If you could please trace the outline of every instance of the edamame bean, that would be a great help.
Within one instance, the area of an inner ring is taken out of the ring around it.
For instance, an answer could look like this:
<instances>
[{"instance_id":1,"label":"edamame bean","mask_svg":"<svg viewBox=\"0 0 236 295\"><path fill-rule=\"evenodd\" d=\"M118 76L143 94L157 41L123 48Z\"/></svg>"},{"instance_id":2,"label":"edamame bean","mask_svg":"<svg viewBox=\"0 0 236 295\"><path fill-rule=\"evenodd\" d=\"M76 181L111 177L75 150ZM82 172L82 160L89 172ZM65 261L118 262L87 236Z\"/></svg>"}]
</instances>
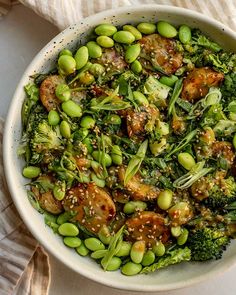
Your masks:
<instances>
[{"instance_id":1,"label":"edamame bean","mask_svg":"<svg viewBox=\"0 0 236 295\"><path fill-rule=\"evenodd\" d=\"M93 152L93 148L92 143L90 138L86 138L81 142L86 146L88 154L91 154Z\"/></svg>"},{"instance_id":2,"label":"edamame bean","mask_svg":"<svg viewBox=\"0 0 236 295\"><path fill-rule=\"evenodd\" d=\"M141 22L143 23L138 24L137 28L141 33L146 34L152 34L156 31L156 27L155 24L151 23Z\"/></svg>"},{"instance_id":3,"label":"edamame bean","mask_svg":"<svg viewBox=\"0 0 236 295\"><path fill-rule=\"evenodd\" d=\"M124 206L123 211L125 214L131 214L135 212L136 211L142 211L146 209L147 208L147 204L145 202L139 201L129 201L131 202L127 202Z\"/></svg>"},{"instance_id":4,"label":"edamame bean","mask_svg":"<svg viewBox=\"0 0 236 295\"><path fill-rule=\"evenodd\" d=\"M120 147L118 145L114 145L111 150L111 154L112 162L117 165L121 165L122 163L122 153Z\"/></svg>"},{"instance_id":5,"label":"edamame bean","mask_svg":"<svg viewBox=\"0 0 236 295\"><path fill-rule=\"evenodd\" d=\"M83 85L88 85L92 84L95 80L94 76L90 73L88 71L81 73L81 74L79 78L80 83Z\"/></svg>"},{"instance_id":6,"label":"edamame bean","mask_svg":"<svg viewBox=\"0 0 236 295\"><path fill-rule=\"evenodd\" d=\"M112 162L112 160L109 154L100 152L101 151L94 151L92 154L93 158L97 161L100 162L100 159L104 161L105 166L107 167L111 166Z\"/></svg>"},{"instance_id":7,"label":"edamame bean","mask_svg":"<svg viewBox=\"0 0 236 295\"><path fill-rule=\"evenodd\" d=\"M184 228L182 232L178 238L177 239L177 244L181 246L185 244L187 241L189 233L187 229Z\"/></svg>"},{"instance_id":8,"label":"edamame bean","mask_svg":"<svg viewBox=\"0 0 236 295\"><path fill-rule=\"evenodd\" d=\"M160 241L159 241L155 244L157 245L154 245L153 249L152 249L155 255L159 257L163 256L165 253L165 248L164 244Z\"/></svg>"},{"instance_id":9,"label":"edamame bean","mask_svg":"<svg viewBox=\"0 0 236 295\"><path fill-rule=\"evenodd\" d=\"M135 40L135 39L134 35L127 31L119 31L114 34L113 39L118 43L126 44L130 44L134 42Z\"/></svg>"},{"instance_id":10,"label":"edamame bean","mask_svg":"<svg viewBox=\"0 0 236 295\"><path fill-rule=\"evenodd\" d=\"M233 138L233 145L236 150L236 133Z\"/></svg>"},{"instance_id":11,"label":"edamame bean","mask_svg":"<svg viewBox=\"0 0 236 295\"><path fill-rule=\"evenodd\" d=\"M71 137L71 132L70 125L68 124L69 123L63 120L60 125L60 132L62 136L68 139Z\"/></svg>"},{"instance_id":12,"label":"edamame bean","mask_svg":"<svg viewBox=\"0 0 236 295\"><path fill-rule=\"evenodd\" d=\"M127 262L126 264L122 266L121 270L122 274L129 276L135 275L139 273L142 269L142 265L141 264L137 264L132 262Z\"/></svg>"},{"instance_id":13,"label":"edamame bean","mask_svg":"<svg viewBox=\"0 0 236 295\"><path fill-rule=\"evenodd\" d=\"M69 86L65 84L59 84L56 88L55 93L58 99L59 98L62 102L67 101L69 100L71 96L71 92Z\"/></svg>"},{"instance_id":14,"label":"edamame bean","mask_svg":"<svg viewBox=\"0 0 236 295\"><path fill-rule=\"evenodd\" d=\"M115 256L113 257L112 257L108 264L106 268L107 271L114 271L118 269L119 269L120 266L122 262L120 258ZM101 261L102 266L104 266L104 260Z\"/></svg>"},{"instance_id":15,"label":"edamame bean","mask_svg":"<svg viewBox=\"0 0 236 295\"><path fill-rule=\"evenodd\" d=\"M89 41L86 45L88 49L89 57L92 58L97 58L101 57L102 53L102 48L94 41Z\"/></svg>"},{"instance_id":16,"label":"edamame bean","mask_svg":"<svg viewBox=\"0 0 236 295\"><path fill-rule=\"evenodd\" d=\"M97 36L96 42L102 47L106 48L110 48L114 46L114 42L113 39L109 38L111 37L105 36L99 36L98 38Z\"/></svg>"},{"instance_id":17,"label":"edamame bean","mask_svg":"<svg viewBox=\"0 0 236 295\"><path fill-rule=\"evenodd\" d=\"M80 246L76 248L76 252L80 255L83 256L87 256L89 253L89 249L85 246L83 241L82 241Z\"/></svg>"},{"instance_id":18,"label":"edamame bean","mask_svg":"<svg viewBox=\"0 0 236 295\"><path fill-rule=\"evenodd\" d=\"M149 250L144 254L141 264L144 266L147 266L153 264L155 260L155 255L153 251Z\"/></svg>"},{"instance_id":19,"label":"edamame bean","mask_svg":"<svg viewBox=\"0 0 236 295\"><path fill-rule=\"evenodd\" d=\"M65 55L72 56L73 55L71 51L68 49L65 49L61 50L61 51L59 55L60 56Z\"/></svg>"},{"instance_id":20,"label":"edamame bean","mask_svg":"<svg viewBox=\"0 0 236 295\"><path fill-rule=\"evenodd\" d=\"M178 156L178 160L179 164L183 166L186 170L191 170L191 169L196 163L192 155L186 152L182 152L184 153L179 153Z\"/></svg>"},{"instance_id":21,"label":"edamame bean","mask_svg":"<svg viewBox=\"0 0 236 295\"><path fill-rule=\"evenodd\" d=\"M184 44L186 44L190 42L191 40L191 29L186 25L181 25L179 29L179 40Z\"/></svg>"},{"instance_id":22,"label":"edamame bean","mask_svg":"<svg viewBox=\"0 0 236 295\"><path fill-rule=\"evenodd\" d=\"M104 257L108 250L104 249L106 250L98 250L94 252L91 254L91 258L96 259L102 259Z\"/></svg>"},{"instance_id":23,"label":"edamame bean","mask_svg":"<svg viewBox=\"0 0 236 295\"><path fill-rule=\"evenodd\" d=\"M29 178L34 178L38 177L41 172L41 169L39 167L33 166L28 166L24 168L22 173L24 177Z\"/></svg>"},{"instance_id":24,"label":"edamame bean","mask_svg":"<svg viewBox=\"0 0 236 295\"><path fill-rule=\"evenodd\" d=\"M65 237L63 240L65 245L71 248L76 248L80 246L81 244L81 239L77 237Z\"/></svg>"},{"instance_id":25,"label":"edamame bean","mask_svg":"<svg viewBox=\"0 0 236 295\"><path fill-rule=\"evenodd\" d=\"M61 55L58 60L58 64L60 71L61 69L62 74L67 75L72 74L76 69L76 63L75 59L71 56L67 55Z\"/></svg>"},{"instance_id":26,"label":"edamame bean","mask_svg":"<svg viewBox=\"0 0 236 295\"><path fill-rule=\"evenodd\" d=\"M124 31L127 31L130 32L133 36L134 34L135 40L140 40L142 37L142 35L134 26L130 25L124 25L123 28Z\"/></svg>"},{"instance_id":27,"label":"edamame bean","mask_svg":"<svg viewBox=\"0 0 236 295\"><path fill-rule=\"evenodd\" d=\"M161 83L170 87L173 87L178 79L178 77L174 75L170 75L172 76L167 77L169 76L162 76L159 80Z\"/></svg>"},{"instance_id":28,"label":"edamame bean","mask_svg":"<svg viewBox=\"0 0 236 295\"><path fill-rule=\"evenodd\" d=\"M93 237L91 237L84 240L85 247L86 246L89 250L94 251L100 250L104 250L105 248L104 244L98 239Z\"/></svg>"},{"instance_id":29,"label":"edamame bean","mask_svg":"<svg viewBox=\"0 0 236 295\"><path fill-rule=\"evenodd\" d=\"M57 224L61 225L61 224L65 223L75 216L78 213L70 211L66 211L64 212L57 217Z\"/></svg>"},{"instance_id":30,"label":"edamame bean","mask_svg":"<svg viewBox=\"0 0 236 295\"><path fill-rule=\"evenodd\" d=\"M141 263L142 260L145 252L145 242L143 241L138 241L134 242L131 248L130 255L131 259L133 262L138 264Z\"/></svg>"},{"instance_id":31,"label":"edamame bean","mask_svg":"<svg viewBox=\"0 0 236 295\"><path fill-rule=\"evenodd\" d=\"M96 174L92 172L90 176L91 176L92 181L98 186L102 188L105 187L105 180L100 178L98 178Z\"/></svg>"},{"instance_id":32,"label":"edamame bean","mask_svg":"<svg viewBox=\"0 0 236 295\"><path fill-rule=\"evenodd\" d=\"M131 243L124 241L122 241L121 246L119 250L116 254L116 256L120 257L124 257L129 255L130 253L131 247L132 247Z\"/></svg>"},{"instance_id":33,"label":"edamame bean","mask_svg":"<svg viewBox=\"0 0 236 295\"><path fill-rule=\"evenodd\" d=\"M157 30L160 35L167 38L173 38L177 35L177 31L176 28L167 22L163 21L159 21L157 24Z\"/></svg>"},{"instance_id":34,"label":"edamame bean","mask_svg":"<svg viewBox=\"0 0 236 295\"><path fill-rule=\"evenodd\" d=\"M105 72L105 69L101 64L95 63L94 64L93 63L89 69L90 73L94 75L96 77L100 76L101 75Z\"/></svg>"},{"instance_id":35,"label":"edamame bean","mask_svg":"<svg viewBox=\"0 0 236 295\"><path fill-rule=\"evenodd\" d=\"M144 94L139 91L133 91L134 100L140 105L149 105L149 103L147 99Z\"/></svg>"},{"instance_id":36,"label":"edamame bean","mask_svg":"<svg viewBox=\"0 0 236 295\"><path fill-rule=\"evenodd\" d=\"M173 192L171 190L167 189L165 190L160 192L160 193L157 200L158 207L163 210L166 210L170 208L172 201L173 196Z\"/></svg>"},{"instance_id":37,"label":"edamame bean","mask_svg":"<svg viewBox=\"0 0 236 295\"><path fill-rule=\"evenodd\" d=\"M60 121L60 117L57 111L53 110L51 110L48 114L48 121L49 125L54 126L58 125Z\"/></svg>"},{"instance_id":38,"label":"edamame bean","mask_svg":"<svg viewBox=\"0 0 236 295\"><path fill-rule=\"evenodd\" d=\"M73 135L73 140L78 141L76 140L80 141L83 140L88 136L89 132L89 130L85 128L80 128L80 129L74 132Z\"/></svg>"},{"instance_id":39,"label":"edamame bean","mask_svg":"<svg viewBox=\"0 0 236 295\"><path fill-rule=\"evenodd\" d=\"M125 53L125 60L127 63L131 63L135 61L139 55L141 50L140 44L136 43L138 44L131 45L128 47Z\"/></svg>"},{"instance_id":40,"label":"edamame bean","mask_svg":"<svg viewBox=\"0 0 236 295\"><path fill-rule=\"evenodd\" d=\"M62 182L61 185L56 184L55 186L54 184L53 193L54 197L58 200L60 201L64 199L65 196L66 186L65 182Z\"/></svg>"},{"instance_id":41,"label":"edamame bean","mask_svg":"<svg viewBox=\"0 0 236 295\"><path fill-rule=\"evenodd\" d=\"M78 70L84 67L88 61L89 56L88 49L86 46L83 46L79 48L76 53L74 57L74 58L76 62L76 69Z\"/></svg>"},{"instance_id":42,"label":"edamame bean","mask_svg":"<svg viewBox=\"0 0 236 295\"><path fill-rule=\"evenodd\" d=\"M59 234L63 236L75 237L76 236L79 234L79 229L74 224L70 223L66 222L68 223L61 224L58 229Z\"/></svg>"},{"instance_id":43,"label":"edamame bean","mask_svg":"<svg viewBox=\"0 0 236 295\"><path fill-rule=\"evenodd\" d=\"M106 244L106 245L110 243L111 237L110 232L107 226L105 225L103 225L99 231L98 234L99 239L105 244Z\"/></svg>"},{"instance_id":44,"label":"edamame bean","mask_svg":"<svg viewBox=\"0 0 236 295\"><path fill-rule=\"evenodd\" d=\"M110 24L101 24L95 28L95 32L97 35L104 36L110 36L115 35L113 34L117 32L117 28L114 26Z\"/></svg>"},{"instance_id":45,"label":"edamame bean","mask_svg":"<svg viewBox=\"0 0 236 295\"><path fill-rule=\"evenodd\" d=\"M172 236L177 237L179 237L181 234L182 230L180 226L174 226L176 227L171 227L171 232Z\"/></svg>"},{"instance_id":46,"label":"edamame bean","mask_svg":"<svg viewBox=\"0 0 236 295\"><path fill-rule=\"evenodd\" d=\"M135 60L131 65L131 70L136 74L138 74L142 72L142 67L141 63L137 60Z\"/></svg>"},{"instance_id":47,"label":"edamame bean","mask_svg":"<svg viewBox=\"0 0 236 295\"><path fill-rule=\"evenodd\" d=\"M82 111L79 105L74 102L75 101L69 100L65 102L63 102L61 106L63 111L70 117L74 118L75 117L81 117L82 115Z\"/></svg>"},{"instance_id":48,"label":"edamame bean","mask_svg":"<svg viewBox=\"0 0 236 295\"><path fill-rule=\"evenodd\" d=\"M84 116L81 120L80 125L81 127L86 129L90 129L94 128L95 124L95 119L94 121L93 117L89 116Z\"/></svg>"},{"instance_id":49,"label":"edamame bean","mask_svg":"<svg viewBox=\"0 0 236 295\"><path fill-rule=\"evenodd\" d=\"M120 116L119 116L115 114L110 114L112 115L108 115L105 119L105 122L108 124L119 125L121 124L121 120Z\"/></svg>"}]
</instances>

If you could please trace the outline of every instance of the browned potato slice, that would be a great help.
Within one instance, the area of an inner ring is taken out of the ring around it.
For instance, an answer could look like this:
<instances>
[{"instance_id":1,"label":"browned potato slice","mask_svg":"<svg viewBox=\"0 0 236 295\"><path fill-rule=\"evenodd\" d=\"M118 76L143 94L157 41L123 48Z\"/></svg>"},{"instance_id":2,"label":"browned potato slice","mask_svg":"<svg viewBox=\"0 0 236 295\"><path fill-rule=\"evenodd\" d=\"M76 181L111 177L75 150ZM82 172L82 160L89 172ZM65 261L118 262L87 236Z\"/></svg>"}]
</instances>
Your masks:
<instances>
[{"instance_id":1,"label":"browned potato slice","mask_svg":"<svg viewBox=\"0 0 236 295\"><path fill-rule=\"evenodd\" d=\"M225 76L221 73L215 71L210 68L206 67L201 67L203 68L196 68L191 71L184 80L183 85L181 96L183 99L194 102L195 101L200 99L205 96L208 92L210 87L214 86L218 86L223 80Z\"/></svg>"},{"instance_id":2,"label":"browned potato slice","mask_svg":"<svg viewBox=\"0 0 236 295\"><path fill-rule=\"evenodd\" d=\"M128 240L135 241L140 240L145 241L147 246L149 247L154 246L157 240L161 240L163 243L167 242L169 236L169 232L168 228L165 224L163 216L154 212L148 211L142 211L144 212L139 212L134 216L130 218L126 221L127 229L129 233Z\"/></svg>"},{"instance_id":3,"label":"browned potato slice","mask_svg":"<svg viewBox=\"0 0 236 295\"><path fill-rule=\"evenodd\" d=\"M49 111L56 108L60 103L60 100L56 97L55 92L56 87L60 84L65 83L64 79L58 75L53 75L48 77L42 82L42 83L40 87L40 99L45 108Z\"/></svg>"},{"instance_id":4,"label":"browned potato slice","mask_svg":"<svg viewBox=\"0 0 236 295\"><path fill-rule=\"evenodd\" d=\"M191 207L189 203L185 202L180 202L172 206L168 211L169 217L171 218L172 224L173 226L177 226L185 224L193 217L193 212Z\"/></svg>"},{"instance_id":5,"label":"browned potato slice","mask_svg":"<svg viewBox=\"0 0 236 295\"><path fill-rule=\"evenodd\" d=\"M141 178L139 174L136 174L136 175L132 177L126 185L125 188L128 194L130 194L132 199L135 200L144 201L156 199L159 195L160 191L154 186L143 183ZM118 171L118 175L119 181L124 185L125 168L124 166L120 166Z\"/></svg>"},{"instance_id":6,"label":"browned potato slice","mask_svg":"<svg viewBox=\"0 0 236 295\"><path fill-rule=\"evenodd\" d=\"M102 225L108 225L114 217L116 213L116 209L114 203L108 193L104 189L97 187L94 183L90 183L86 185L81 184L73 188L68 191L63 203L65 210L72 210L78 212L75 219L87 229L92 232L97 233Z\"/></svg>"},{"instance_id":7,"label":"browned potato slice","mask_svg":"<svg viewBox=\"0 0 236 295\"><path fill-rule=\"evenodd\" d=\"M200 201L201 201L209 196L209 191L212 187L213 185L214 184L209 182L209 178L205 177L202 177L191 186L191 193L194 198Z\"/></svg>"},{"instance_id":8,"label":"browned potato slice","mask_svg":"<svg viewBox=\"0 0 236 295\"><path fill-rule=\"evenodd\" d=\"M233 145L229 142L221 141L217 141L212 144L212 150L213 156L217 158L222 157L226 159L228 163L229 166L232 166L233 162L234 162L235 156Z\"/></svg>"},{"instance_id":9,"label":"browned potato slice","mask_svg":"<svg viewBox=\"0 0 236 295\"><path fill-rule=\"evenodd\" d=\"M95 60L99 63L101 64L105 67L107 72L116 73L118 73L123 72L127 65L122 55L121 55L113 48L106 48L108 49L104 49L101 57Z\"/></svg>"},{"instance_id":10,"label":"browned potato slice","mask_svg":"<svg viewBox=\"0 0 236 295\"><path fill-rule=\"evenodd\" d=\"M181 67L183 58L181 53L176 51L176 43L173 39L169 39L161 36L157 34L150 34L152 35L145 36L139 41L141 45L141 52L140 56L144 58L144 63L145 59L150 60L154 66L160 67L167 74L171 74L175 73L177 69ZM143 60L140 61L143 62Z\"/></svg>"}]
</instances>

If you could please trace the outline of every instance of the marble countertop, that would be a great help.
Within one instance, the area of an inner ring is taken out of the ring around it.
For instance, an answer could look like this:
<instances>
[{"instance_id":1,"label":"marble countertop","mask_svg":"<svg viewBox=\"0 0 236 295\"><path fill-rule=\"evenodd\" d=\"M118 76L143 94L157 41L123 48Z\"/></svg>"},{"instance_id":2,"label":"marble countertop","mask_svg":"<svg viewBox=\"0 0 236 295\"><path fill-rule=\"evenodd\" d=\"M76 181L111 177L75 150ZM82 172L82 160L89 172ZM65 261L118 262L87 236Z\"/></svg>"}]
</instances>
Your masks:
<instances>
[{"instance_id":1,"label":"marble countertop","mask_svg":"<svg viewBox=\"0 0 236 295\"><path fill-rule=\"evenodd\" d=\"M23 72L36 53L53 37L58 33L58 29L54 26L38 16L33 12L21 5L16 5L6 17L0 20L0 112L0 116L4 118L6 117L8 107L17 84ZM105 294L112 295L127 295L136 294L133 292L123 291L112 289L89 280L75 273L66 267L50 255L50 260L52 268L52 278L49 295L62 295L66 294L73 295L77 294L90 295L101 295ZM200 294L215 295L236 295L236 265L225 273L218 277L206 282L184 289L174 291L158 293L164 295L196 295Z\"/></svg>"}]
</instances>

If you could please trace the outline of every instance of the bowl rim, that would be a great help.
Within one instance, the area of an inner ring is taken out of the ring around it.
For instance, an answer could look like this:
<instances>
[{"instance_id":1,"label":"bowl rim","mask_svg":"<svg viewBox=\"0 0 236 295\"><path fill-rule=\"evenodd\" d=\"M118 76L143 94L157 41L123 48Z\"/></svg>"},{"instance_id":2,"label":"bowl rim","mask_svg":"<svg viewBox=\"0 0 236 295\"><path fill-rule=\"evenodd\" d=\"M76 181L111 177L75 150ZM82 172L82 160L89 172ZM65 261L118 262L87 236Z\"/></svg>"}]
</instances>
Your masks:
<instances>
[{"instance_id":1,"label":"bowl rim","mask_svg":"<svg viewBox=\"0 0 236 295\"><path fill-rule=\"evenodd\" d=\"M26 77L28 77L34 65L42 59L42 54L56 42L60 40L70 29L78 25L80 22L70 26L58 34L39 51L28 66L22 76L16 87L16 89L9 107L5 124L3 138L3 161L6 180L12 199L23 221L32 234L47 251L65 265L80 275L104 285L118 289L124 290L149 292L164 291L178 289L188 287L212 278L215 276L220 274L232 267L236 264L236 256L230 261L225 262L219 269L217 267L208 273L200 275L183 282L170 283L162 286L154 285L150 285L136 286L134 282L127 281L127 285L123 285L117 280L111 280L105 276L97 276L88 270L81 268L79 270L74 268L72 264L65 260L63 258L50 244L46 243L38 230L33 226L31 224L25 213L20 201L17 191L14 187L14 179L11 178L11 169L10 162L11 154L9 149L11 137L13 136L13 132L11 128L15 109L18 104L17 98L22 91L22 84ZM167 12L171 14L181 15L185 14L189 17L195 17L197 20L206 22L221 31L230 36L236 40L236 33L231 29L217 20L198 12L188 9L169 5L147 4L141 4L136 6L126 6L114 9L110 9L87 17L82 20L85 23L93 22L94 17L99 19L113 15L115 10L115 14L138 12L145 14L146 11L154 10L158 9L160 12Z\"/></svg>"}]
</instances>

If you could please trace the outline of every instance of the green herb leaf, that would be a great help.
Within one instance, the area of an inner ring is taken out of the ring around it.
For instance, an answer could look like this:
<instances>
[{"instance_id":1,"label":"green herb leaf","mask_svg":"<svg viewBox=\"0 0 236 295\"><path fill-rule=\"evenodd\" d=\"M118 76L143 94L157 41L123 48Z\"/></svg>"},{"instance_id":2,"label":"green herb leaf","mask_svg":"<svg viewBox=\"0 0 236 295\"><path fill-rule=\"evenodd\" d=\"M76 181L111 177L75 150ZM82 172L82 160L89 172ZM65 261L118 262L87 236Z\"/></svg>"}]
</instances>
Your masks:
<instances>
[{"instance_id":1,"label":"green herb leaf","mask_svg":"<svg viewBox=\"0 0 236 295\"><path fill-rule=\"evenodd\" d=\"M180 79L176 81L172 95L169 102L168 113L169 117L173 112L176 100L178 99L183 87L183 82L182 84L183 79Z\"/></svg>"}]
</instances>

